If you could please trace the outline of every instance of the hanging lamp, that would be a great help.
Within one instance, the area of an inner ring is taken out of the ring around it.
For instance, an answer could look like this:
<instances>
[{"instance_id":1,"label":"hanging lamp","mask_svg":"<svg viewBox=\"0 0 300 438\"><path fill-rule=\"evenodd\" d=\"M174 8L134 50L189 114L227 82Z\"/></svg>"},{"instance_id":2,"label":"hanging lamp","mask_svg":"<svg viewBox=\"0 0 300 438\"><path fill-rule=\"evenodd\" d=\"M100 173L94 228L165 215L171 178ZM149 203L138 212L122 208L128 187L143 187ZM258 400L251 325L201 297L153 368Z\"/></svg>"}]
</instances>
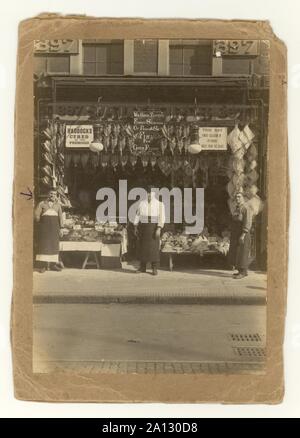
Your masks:
<instances>
[{"instance_id":1,"label":"hanging lamp","mask_svg":"<svg viewBox=\"0 0 300 438\"><path fill-rule=\"evenodd\" d=\"M104 147L101 141L100 140L100 136L101 124L95 124L94 126L95 136L94 140L89 144L89 147L91 151L97 153L101 152L104 148Z\"/></svg>"},{"instance_id":2,"label":"hanging lamp","mask_svg":"<svg viewBox=\"0 0 300 438\"><path fill-rule=\"evenodd\" d=\"M191 142L187 149L189 153L193 154L197 154L201 152L202 148L200 144L199 143L199 130L198 126L194 125L191 129L191 135L190 133Z\"/></svg>"}]
</instances>

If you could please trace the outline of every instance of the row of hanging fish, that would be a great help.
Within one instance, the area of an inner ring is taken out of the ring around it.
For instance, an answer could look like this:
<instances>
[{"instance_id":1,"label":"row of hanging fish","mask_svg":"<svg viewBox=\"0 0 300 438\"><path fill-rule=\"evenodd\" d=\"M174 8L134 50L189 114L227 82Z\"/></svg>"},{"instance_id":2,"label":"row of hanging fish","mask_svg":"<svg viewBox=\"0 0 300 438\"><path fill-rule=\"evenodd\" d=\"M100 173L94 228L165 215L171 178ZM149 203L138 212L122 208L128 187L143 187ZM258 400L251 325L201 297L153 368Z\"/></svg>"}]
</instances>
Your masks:
<instances>
[{"instance_id":1,"label":"row of hanging fish","mask_svg":"<svg viewBox=\"0 0 300 438\"><path fill-rule=\"evenodd\" d=\"M247 124L242 131L237 126L229 133L227 140L233 154L232 155L229 160L227 175L230 179L227 185L227 190L230 197L229 202L229 206L232 212L235 207L234 197L237 192L242 192L244 195L247 202L251 207L254 213L257 214L261 211L263 204L258 194L258 188L256 184L259 178L259 175L256 169L257 167L257 159L258 153L256 145L253 142L255 136Z\"/></svg>"},{"instance_id":2,"label":"row of hanging fish","mask_svg":"<svg viewBox=\"0 0 300 438\"><path fill-rule=\"evenodd\" d=\"M65 124L57 123L49 120L47 126L43 132L43 141L41 147L41 156L42 160L41 173L41 179L45 187L50 188L55 187L57 190L62 204L68 206L70 202L66 193L66 188L64 182L65 160L64 148L65 142Z\"/></svg>"}]
</instances>

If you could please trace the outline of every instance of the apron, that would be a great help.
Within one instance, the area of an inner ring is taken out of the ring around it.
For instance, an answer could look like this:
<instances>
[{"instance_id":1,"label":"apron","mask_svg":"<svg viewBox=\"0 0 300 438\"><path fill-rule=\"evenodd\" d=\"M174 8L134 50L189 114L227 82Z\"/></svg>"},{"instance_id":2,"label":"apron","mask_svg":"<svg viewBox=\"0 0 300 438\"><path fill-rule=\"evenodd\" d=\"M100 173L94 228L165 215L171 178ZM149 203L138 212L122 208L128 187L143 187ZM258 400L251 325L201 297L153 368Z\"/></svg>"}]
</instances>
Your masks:
<instances>
[{"instance_id":1,"label":"apron","mask_svg":"<svg viewBox=\"0 0 300 438\"><path fill-rule=\"evenodd\" d=\"M49 208L41 217L40 219L38 231L38 251L36 257L36 261L51 262L59 262L59 229L60 231L58 213L53 209Z\"/></svg>"},{"instance_id":2,"label":"apron","mask_svg":"<svg viewBox=\"0 0 300 438\"><path fill-rule=\"evenodd\" d=\"M250 255L251 243L251 238L250 231L245 234L244 242L240 244L239 239L243 230L243 223L241 217L236 216L232 219L231 230L230 245L229 252L229 256L228 254L230 264L238 270L247 270L248 268Z\"/></svg>"},{"instance_id":3,"label":"apron","mask_svg":"<svg viewBox=\"0 0 300 438\"><path fill-rule=\"evenodd\" d=\"M153 262L159 262L160 250L160 238L155 236L157 228L157 223L139 223L138 228L139 236L138 240L137 251L137 257L142 263Z\"/></svg>"}]
</instances>

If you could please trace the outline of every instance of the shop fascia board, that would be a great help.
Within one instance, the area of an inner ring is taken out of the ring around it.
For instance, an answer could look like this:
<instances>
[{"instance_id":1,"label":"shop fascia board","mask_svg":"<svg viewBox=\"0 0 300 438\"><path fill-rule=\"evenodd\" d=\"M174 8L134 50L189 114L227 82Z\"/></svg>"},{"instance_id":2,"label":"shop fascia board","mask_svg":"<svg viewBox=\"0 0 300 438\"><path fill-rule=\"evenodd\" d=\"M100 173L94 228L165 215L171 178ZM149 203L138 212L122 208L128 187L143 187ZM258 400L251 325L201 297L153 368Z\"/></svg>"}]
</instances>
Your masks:
<instances>
[{"instance_id":1,"label":"shop fascia board","mask_svg":"<svg viewBox=\"0 0 300 438\"><path fill-rule=\"evenodd\" d=\"M240 76L234 76L226 77L222 76L218 77L205 76L199 77L178 77L136 76L121 76L115 77L109 76L95 77L81 76L83 75L61 76L53 75L51 77L56 86L81 85L90 85L99 86L104 85L113 86L131 86L129 85L138 86L143 86L147 85L156 86L171 86L212 87L237 87L244 88L250 86L250 75Z\"/></svg>"}]
</instances>

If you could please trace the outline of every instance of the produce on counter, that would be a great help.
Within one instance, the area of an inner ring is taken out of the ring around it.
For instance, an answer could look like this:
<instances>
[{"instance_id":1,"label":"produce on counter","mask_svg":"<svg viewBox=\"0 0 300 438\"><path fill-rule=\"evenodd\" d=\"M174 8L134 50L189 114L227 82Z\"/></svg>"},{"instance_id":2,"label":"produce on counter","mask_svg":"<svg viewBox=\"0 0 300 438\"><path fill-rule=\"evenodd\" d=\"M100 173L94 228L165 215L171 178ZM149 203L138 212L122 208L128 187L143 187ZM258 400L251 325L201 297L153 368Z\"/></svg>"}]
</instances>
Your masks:
<instances>
[{"instance_id":1,"label":"produce on counter","mask_svg":"<svg viewBox=\"0 0 300 438\"><path fill-rule=\"evenodd\" d=\"M162 248L162 252L189 252L197 254L202 254L206 251L214 250L221 253L225 255L229 252L230 233L227 231L223 231L222 236L212 235L208 235L207 229L205 228L203 233L196 235L189 235L178 232L178 233L167 232L163 233L161 240Z\"/></svg>"},{"instance_id":2,"label":"produce on counter","mask_svg":"<svg viewBox=\"0 0 300 438\"><path fill-rule=\"evenodd\" d=\"M107 243L120 243L122 239L123 234L125 230L123 226L115 222L107 223L98 223L93 220L91 220L89 216L83 216L72 214L68 214L64 222L63 235L62 240L67 241L85 241L92 242L101 241Z\"/></svg>"}]
</instances>

